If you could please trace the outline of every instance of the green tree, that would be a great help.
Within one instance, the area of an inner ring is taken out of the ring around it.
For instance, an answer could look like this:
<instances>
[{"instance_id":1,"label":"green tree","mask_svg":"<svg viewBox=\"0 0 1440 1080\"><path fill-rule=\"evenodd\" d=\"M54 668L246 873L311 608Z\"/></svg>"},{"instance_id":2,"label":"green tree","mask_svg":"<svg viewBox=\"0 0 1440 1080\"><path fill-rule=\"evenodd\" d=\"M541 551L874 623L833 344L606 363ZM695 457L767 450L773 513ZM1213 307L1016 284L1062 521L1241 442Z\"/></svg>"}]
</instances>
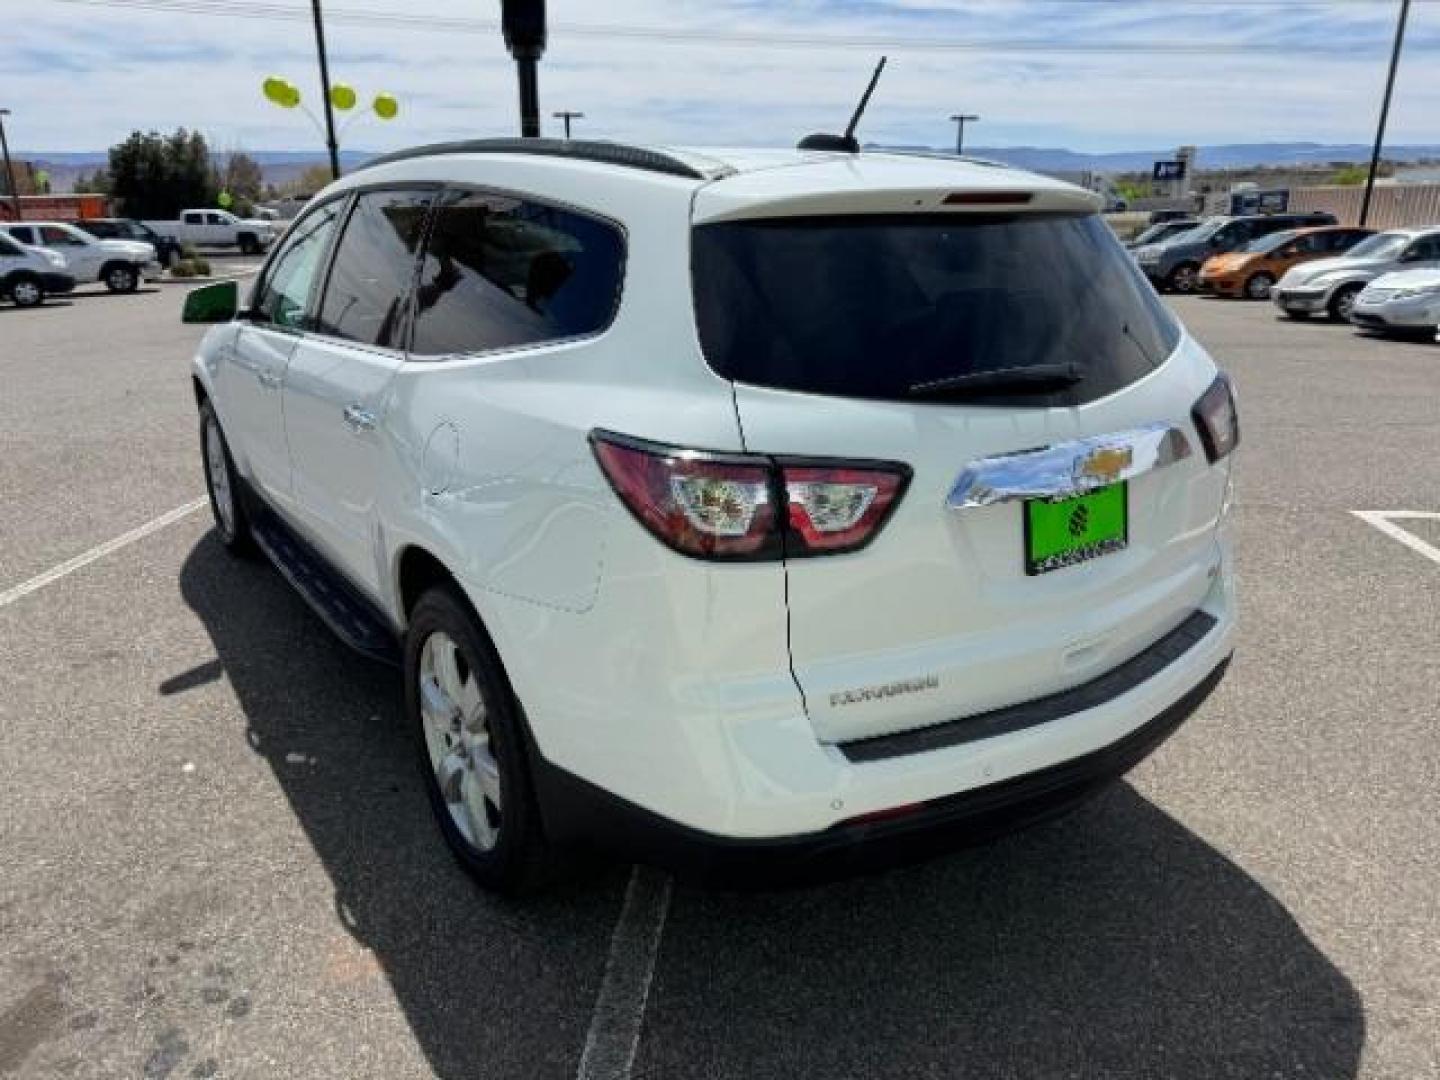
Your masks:
<instances>
[{"instance_id":1,"label":"green tree","mask_svg":"<svg viewBox=\"0 0 1440 1080\"><path fill-rule=\"evenodd\" d=\"M1368 171L1365 167L1358 165L1349 165L1339 169L1333 174L1332 183L1341 186L1359 186L1366 182Z\"/></svg>"},{"instance_id":2,"label":"green tree","mask_svg":"<svg viewBox=\"0 0 1440 1080\"><path fill-rule=\"evenodd\" d=\"M106 169L98 168L91 174L87 175L82 172L77 177L73 186L73 191L78 194L110 194L110 179Z\"/></svg>"},{"instance_id":3,"label":"green tree","mask_svg":"<svg viewBox=\"0 0 1440 1080\"><path fill-rule=\"evenodd\" d=\"M136 132L109 151L110 193L119 201L126 216L154 219L173 219L185 208L213 206L218 192L216 178L211 167L209 151L203 135L181 128L168 138L155 132L146 133Z\"/></svg>"},{"instance_id":4,"label":"green tree","mask_svg":"<svg viewBox=\"0 0 1440 1080\"><path fill-rule=\"evenodd\" d=\"M219 183L221 190L228 191L236 201L252 204L261 199L264 186L263 172L258 162L243 151L233 151L225 157L223 168L219 169L220 178Z\"/></svg>"}]
</instances>

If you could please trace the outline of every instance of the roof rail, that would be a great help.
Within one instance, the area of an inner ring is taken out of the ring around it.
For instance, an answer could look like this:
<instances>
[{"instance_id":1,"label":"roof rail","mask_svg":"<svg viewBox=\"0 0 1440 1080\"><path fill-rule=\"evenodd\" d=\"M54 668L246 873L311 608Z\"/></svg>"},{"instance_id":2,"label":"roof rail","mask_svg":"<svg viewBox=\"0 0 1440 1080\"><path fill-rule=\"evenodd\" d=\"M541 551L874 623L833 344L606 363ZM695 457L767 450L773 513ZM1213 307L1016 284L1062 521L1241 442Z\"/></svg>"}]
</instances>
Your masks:
<instances>
[{"instance_id":1,"label":"roof rail","mask_svg":"<svg viewBox=\"0 0 1440 1080\"><path fill-rule=\"evenodd\" d=\"M447 142L420 146L384 155L365 163L360 169L435 155L492 153L549 156L614 165L691 179L710 180L724 173L705 172L691 163L655 150L606 141L510 137L493 138Z\"/></svg>"}]
</instances>

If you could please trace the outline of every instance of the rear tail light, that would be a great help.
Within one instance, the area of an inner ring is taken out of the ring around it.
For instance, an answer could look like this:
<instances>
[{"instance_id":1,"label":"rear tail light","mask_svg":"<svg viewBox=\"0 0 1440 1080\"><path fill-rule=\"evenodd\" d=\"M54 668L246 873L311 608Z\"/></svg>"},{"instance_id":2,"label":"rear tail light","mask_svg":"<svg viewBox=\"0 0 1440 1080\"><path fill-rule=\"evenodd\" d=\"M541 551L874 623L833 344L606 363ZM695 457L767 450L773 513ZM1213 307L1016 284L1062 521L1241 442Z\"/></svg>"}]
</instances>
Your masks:
<instances>
[{"instance_id":1,"label":"rear tail light","mask_svg":"<svg viewBox=\"0 0 1440 1080\"><path fill-rule=\"evenodd\" d=\"M817 461L758 455L716 454L662 445L598 430L590 435L594 453L611 486L636 519L663 543L682 554L714 560L756 560L836 554L860 549L874 538L901 497L911 474L907 466L891 463Z\"/></svg>"},{"instance_id":2,"label":"rear tail light","mask_svg":"<svg viewBox=\"0 0 1440 1080\"><path fill-rule=\"evenodd\" d=\"M1230 378L1220 373L1192 409L1192 416L1204 446L1208 460L1213 464L1231 453L1240 442L1240 430L1234 393Z\"/></svg>"}]
</instances>

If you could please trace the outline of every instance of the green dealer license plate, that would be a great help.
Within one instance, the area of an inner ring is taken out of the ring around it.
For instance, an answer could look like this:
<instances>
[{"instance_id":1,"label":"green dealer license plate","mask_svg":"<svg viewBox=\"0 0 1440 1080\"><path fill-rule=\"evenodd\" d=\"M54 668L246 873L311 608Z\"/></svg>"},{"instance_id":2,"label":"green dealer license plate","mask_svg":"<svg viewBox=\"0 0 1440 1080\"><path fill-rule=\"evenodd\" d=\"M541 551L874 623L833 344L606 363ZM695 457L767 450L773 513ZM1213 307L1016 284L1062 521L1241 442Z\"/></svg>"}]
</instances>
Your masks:
<instances>
[{"instance_id":1,"label":"green dealer license plate","mask_svg":"<svg viewBox=\"0 0 1440 1080\"><path fill-rule=\"evenodd\" d=\"M1024 504L1025 562L1026 573L1033 576L1090 560L1126 548L1128 541L1127 483L1121 482L1076 496L1055 500L1033 500Z\"/></svg>"}]
</instances>

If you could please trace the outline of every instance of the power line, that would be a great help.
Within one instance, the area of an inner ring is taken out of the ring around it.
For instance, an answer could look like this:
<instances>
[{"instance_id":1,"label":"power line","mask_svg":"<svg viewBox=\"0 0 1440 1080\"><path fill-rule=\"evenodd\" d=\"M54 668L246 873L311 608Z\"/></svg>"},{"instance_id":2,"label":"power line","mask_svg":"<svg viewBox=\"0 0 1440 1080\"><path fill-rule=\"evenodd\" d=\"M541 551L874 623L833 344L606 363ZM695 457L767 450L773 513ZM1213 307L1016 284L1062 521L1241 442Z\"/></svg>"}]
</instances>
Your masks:
<instances>
[{"instance_id":1,"label":"power line","mask_svg":"<svg viewBox=\"0 0 1440 1080\"><path fill-rule=\"evenodd\" d=\"M647 42L797 49L820 48L930 52L980 52L1048 54L1114 54L1275 55L1274 42L1214 41L1119 42L1049 41L1021 38L988 39L870 35L823 35L762 31L723 31L705 28L687 29L637 25L560 23L550 27L554 36ZM249 3L239 9L232 0L51 0L55 3L139 11L223 16L228 19L300 21L310 19L309 9L274 3ZM452 34L497 35L501 26L494 20L398 14L371 10L328 8L325 21L333 25L371 26ZM1178 4L1255 8L1334 8L1341 0L1170 0ZM1347 40L1328 47L1305 46L1289 40L1284 47L1287 55L1353 53L1355 41ZM1110 6L1102 0L1034 0L1046 4ZM1348 5L1379 9L1391 0L1343 0ZM1436 3L1440 0L1413 0L1418 3Z\"/></svg>"}]
</instances>

